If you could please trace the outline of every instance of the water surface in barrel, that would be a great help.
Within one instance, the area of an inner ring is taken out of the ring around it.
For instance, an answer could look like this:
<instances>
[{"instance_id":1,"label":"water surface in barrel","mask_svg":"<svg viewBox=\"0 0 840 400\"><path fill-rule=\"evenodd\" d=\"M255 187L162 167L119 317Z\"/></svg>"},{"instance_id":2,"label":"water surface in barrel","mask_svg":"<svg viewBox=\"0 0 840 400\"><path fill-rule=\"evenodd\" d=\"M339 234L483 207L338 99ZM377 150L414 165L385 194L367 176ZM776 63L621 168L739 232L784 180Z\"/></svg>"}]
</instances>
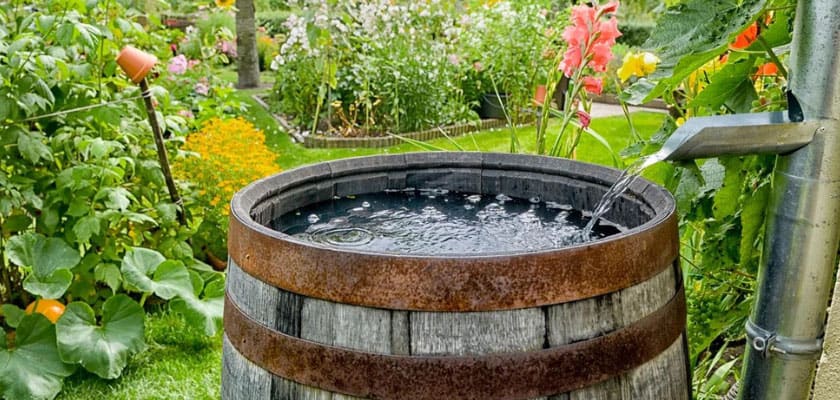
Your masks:
<instances>
[{"instance_id":1,"label":"water surface in barrel","mask_svg":"<svg viewBox=\"0 0 840 400\"><path fill-rule=\"evenodd\" d=\"M601 219L589 238L584 237L584 228L589 218L567 205L543 201L539 198L517 199L501 194L495 196L453 192L439 189L427 190L406 189L338 198L308 206L284 215L272 222L272 228L303 240L332 246L380 252L423 255L500 253L543 250L561 248L614 234L625 229Z\"/></svg>"}]
</instances>

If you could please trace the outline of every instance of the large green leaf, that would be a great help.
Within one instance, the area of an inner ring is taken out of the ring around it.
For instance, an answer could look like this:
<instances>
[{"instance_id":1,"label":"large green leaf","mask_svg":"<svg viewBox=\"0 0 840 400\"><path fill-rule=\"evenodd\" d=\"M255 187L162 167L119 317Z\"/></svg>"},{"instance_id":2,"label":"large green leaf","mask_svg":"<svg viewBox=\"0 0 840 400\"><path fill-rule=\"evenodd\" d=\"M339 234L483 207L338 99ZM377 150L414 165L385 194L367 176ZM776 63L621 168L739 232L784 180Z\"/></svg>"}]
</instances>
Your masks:
<instances>
[{"instance_id":1,"label":"large green leaf","mask_svg":"<svg viewBox=\"0 0 840 400\"><path fill-rule=\"evenodd\" d=\"M0 308L0 314L5 320L6 324L12 328L17 328L20 322L25 315L24 310L14 305L10 304L3 304Z\"/></svg>"},{"instance_id":2,"label":"large green leaf","mask_svg":"<svg viewBox=\"0 0 840 400\"><path fill-rule=\"evenodd\" d=\"M80 364L87 370L105 379L113 379L120 376L130 356L145 349L144 332L144 313L141 306L126 295L117 295L108 299L103 305L101 324L97 324L93 309L86 303L78 302L70 303L56 325L58 344L58 352L63 361L72 364Z\"/></svg>"},{"instance_id":3,"label":"large green leaf","mask_svg":"<svg viewBox=\"0 0 840 400\"><path fill-rule=\"evenodd\" d=\"M113 264L100 264L95 267L94 273L94 277L96 281L105 283L112 291L115 295L122 281L122 275L118 267Z\"/></svg>"},{"instance_id":4,"label":"large green leaf","mask_svg":"<svg viewBox=\"0 0 840 400\"><path fill-rule=\"evenodd\" d=\"M202 326L206 335L213 336L221 330L224 300L224 281L220 279L211 281L205 286L202 297L196 296L193 292L183 293L169 302L171 309L183 315L192 326Z\"/></svg>"},{"instance_id":5,"label":"large green leaf","mask_svg":"<svg viewBox=\"0 0 840 400\"><path fill-rule=\"evenodd\" d=\"M739 206L739 201L742 191L744 179L744 174L742 170L742 162L740 158L734 157L720 158L719 161L725 169L723 182L715 194L714 199L713 214L716 219L721 220L734 214L737 210Z\"/></svg>"},{"instance_id":6,"label":"large green leaf","mask_svg":"<svg viewBox=\"0 0 840 400\"><path fill-rule=\"evenodd\" d=\"M748 25L753 21L766 4L766 0L690 0L681 3L670 9L658 21L657 26L644 46L656 52L661 60L656 72L650 77L654 80L660 79L657 85L646 97L647 102L677 85L690 74L709 61L726 51L728 44Z\"/></svg>"},{"instance_id":7,"label":"large green leaf","mask_svg":"<svg viewBox=\"0 0 840 400\"><path fill-rule=\"evenodd\" d=\"M11 261L18 265L33 268L33 272L40 277L45 278L49 276L55 271L61 269L70 269L77 265L81 259L80 254L61 239L52 237L47 238L42 235L33 233L28 233L11 238L8 243L7 252Z\"/></svg>"},{"instance_id":8,"label":"large green leaf","mask_svg":"<svg viewBox=\"0 0 840 400\"><path fill-rule=\"evenodd\" d=\"M127 253L123 259L121 269L125 282L143 292L154 293L158 296L167 300L183 292L188 292L192 291L189 274L185 266L179 261L167 260L159 253L153 250L142 248L137 248Z\"/></svg>"},{"instance_id":9,"label":"large green leaf","mask_svg":"<svg viewBox=\"0 0 840 400\"><path fill-rule=\"evenodd\" d=\"M740 218L742 226L739 250L740 262L742 266L747 265L753 253L757 251L756 240L765 221L765 215L771 192L771 188L769 183L765 183L755 190L752 195L747 196Z\"/></svg>"},{"instance_id":10,"label":"large green leaf","mask_svg":"<svg viewBox=\"0 0 840 400\"><path fill-rule=\"evenodd\" d=\"M59 357L56 345L56 328L45 316L37 313L23 317L16 332L14 347L9 349L4 346L0 347L0 397L7 399L52 399L61 391L63 378L71 375L76 370L74 366L63 363Z\"/></svg>"},{"instance_id":11,"label":"large green leaf","mask_svg":"<svg viewBox=\"0 0 840 400\"><path fill-rule=\"evenodd\" d=\"M41 276L37 274L31 274L23 281L23 288L29 293L49 299L57 299L63 296L72 283L73 273L67 269L59 269L46 276Z\"/></svg>"},{"instance_id":12,"label":"large green leaf","mask_svg":"<svg viewBox=\"0 0 840 400\"><path fill-rule=\"evenodd\" d=\"M695 98L689 105L688 108L699 107L707 107L715 112L723 105L731 102L733 98L745 89L741 84L746 81L748 87L752 88L752 83L750 80L750 76L754 67L752 58L747 58L727 63L720 71L712 75L710 84L699 94Z\"/></svg>"},{"instance_id":13,"label":"large green leaf","mask_svg":"<svg viewBox=\"0 0 840 400\"><path fill-rule=\"evenodd\" d=\"M19 134L17 143L20 154L32 163L37 163L40 159L49 160L53 159L50 149L43 141L43 136L33 132L32 133Z\"/></svg>"}]
</instances>

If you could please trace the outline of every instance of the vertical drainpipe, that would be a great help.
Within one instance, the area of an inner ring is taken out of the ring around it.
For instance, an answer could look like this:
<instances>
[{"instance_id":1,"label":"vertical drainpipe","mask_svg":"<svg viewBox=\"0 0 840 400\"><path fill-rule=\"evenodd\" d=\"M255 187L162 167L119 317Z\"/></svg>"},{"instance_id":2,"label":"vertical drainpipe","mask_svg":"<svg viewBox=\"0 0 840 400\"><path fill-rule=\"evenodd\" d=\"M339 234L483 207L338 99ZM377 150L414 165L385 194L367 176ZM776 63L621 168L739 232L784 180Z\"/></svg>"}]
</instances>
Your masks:
<instances>
[{"instance_id":1,"label":"vertical drainpipe","mask_svg":"<svg viewBox=\"0 0 840 400\"><path fill-rule=\"evenodd\" d=\"M804 400L809 398L817 360L821 352L827 304L830 297L840 232L840 132L835 121L840 119L840 0L799 0L797 7L790 64L791 68L789 88L800 104L806 120L829 119L818 131L812 143L790 154L779 156L773 180L773 196L768 210L765 243L759 275L756 302L747 325L748 343L739 399L776 400Z\"/></svg>"}]
</instances>

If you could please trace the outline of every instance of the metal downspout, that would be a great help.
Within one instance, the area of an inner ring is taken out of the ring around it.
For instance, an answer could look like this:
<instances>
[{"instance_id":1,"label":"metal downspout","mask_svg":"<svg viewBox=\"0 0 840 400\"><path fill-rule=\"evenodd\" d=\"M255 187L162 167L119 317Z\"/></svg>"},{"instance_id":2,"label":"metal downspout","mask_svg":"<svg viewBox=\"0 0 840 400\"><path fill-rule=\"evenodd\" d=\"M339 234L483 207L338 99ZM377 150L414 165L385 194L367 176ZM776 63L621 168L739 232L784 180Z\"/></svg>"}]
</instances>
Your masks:
<instances>
[{"instance_id":1,"label":"metal downspout","mask_svg":"<svg viewBox=\"0 0 840 400\"><path fill-rule=\"evenodd\" d=\"M827 303L830 296L840 233L840 136L835 121L840 119L840 0L799 0L797 7L792 48L790 89L799 101L806 121L820 119L830 120L824 127L820 128L810 144L789 154L778 157L773 183L773 197L769 208L756 302L747 326L749 341L746 352L740 399L804 400L809 398L817 360L821 354Z\"/></svg>"}]
</instances>

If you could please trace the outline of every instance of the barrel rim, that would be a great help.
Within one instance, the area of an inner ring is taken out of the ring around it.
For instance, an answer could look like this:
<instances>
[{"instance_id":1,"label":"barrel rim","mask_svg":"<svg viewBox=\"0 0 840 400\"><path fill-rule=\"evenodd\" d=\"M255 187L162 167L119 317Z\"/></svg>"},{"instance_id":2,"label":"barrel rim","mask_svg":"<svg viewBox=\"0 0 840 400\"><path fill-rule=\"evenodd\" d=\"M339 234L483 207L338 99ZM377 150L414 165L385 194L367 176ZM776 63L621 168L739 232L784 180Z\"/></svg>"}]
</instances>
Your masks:
<instances>
[{"instance_id":1,"label":"barrel rim","mask_svg":"<svg viewBox=\"0 0 840 400\"><path fill-rule=\"evenodd\" d=\"M428 152L352 158L311 165L259 180L237 193L230 204L229 256L247 273L267 283L298 294L341 303L381 308L421 311L483 311L516 309L557 304L607 294L646 280L673 264L678 254L676 208L674 199L666 190L646 180L638 179L630 188L632 195L648 203L654 213L652 218L638 226L597 241L555 249L486 254L444 255L403 254L337 248L300 240L262 225L251 216L251 211L265 200L285 191L321 180L385 170L442 168L512 170L560 175L607 187L620 175L619 171L596 165L549 157L495 153ZM281 261L285 262L282 268L271 267Z\"/></svg>"},{"instance_id":2,"label":"barrel rim","mask_svg":"<svg viewBox=\"0 0 840 400\"><path fill-rule=\"evenodd\" d=\"M482 161L481 164L465 166L461 168L473 167L482 168L486 166L485 159L477 160L463 160L462 155L500 156L504 158L508 156L523 159L540 159L561 164L584 165L588 168L599 170L614 177L601 177L617 179L622 174L618 170L595 164L561 158L522 154L471 152L416 152L410 153L353 157L302 166L254 181L233 195L230 205L230 217L258 231L262 234L305 246L346 253L378 255L401 258L418 258L429 259L457 257L462 258L486 258L502 256L515 256L562 251L608 241L619 240L667 219L671 213L676 213L676 203L670 192L641 176L635 179L628 191L640 198L645 198L647 190L655 189L660 193L652 193L648 195L663 195L668 205L662 212L657 212L655 216L641 225L613 235L587 243L573 245L560 248L474 254L464 254L448 253L440 255L432 254L402 254L393 252L361 250L352 248L340 248L298 239L293 236L272 229L254 220L249 213L251 209L266 198L279 193L265 193L261 196L253 196L262 186L293 173L307 173L321 168L373 159L398 159L408 155L432 156L439 155L450 157L456 157L458 161ZM340 177L350 175L346 169L342 168L332 173L330 177ZM608 187L613 181L586 181L588 183L604 184ZM287 189L298 187L310 181L304 180ZM522 171L547 173L551 171L529 170ZM415 162L406 166L424 166ZM370 169L361 169L360 172L370 172ZM567 176L572 179L578 176Z\"/></svg>"}]
</instances>

